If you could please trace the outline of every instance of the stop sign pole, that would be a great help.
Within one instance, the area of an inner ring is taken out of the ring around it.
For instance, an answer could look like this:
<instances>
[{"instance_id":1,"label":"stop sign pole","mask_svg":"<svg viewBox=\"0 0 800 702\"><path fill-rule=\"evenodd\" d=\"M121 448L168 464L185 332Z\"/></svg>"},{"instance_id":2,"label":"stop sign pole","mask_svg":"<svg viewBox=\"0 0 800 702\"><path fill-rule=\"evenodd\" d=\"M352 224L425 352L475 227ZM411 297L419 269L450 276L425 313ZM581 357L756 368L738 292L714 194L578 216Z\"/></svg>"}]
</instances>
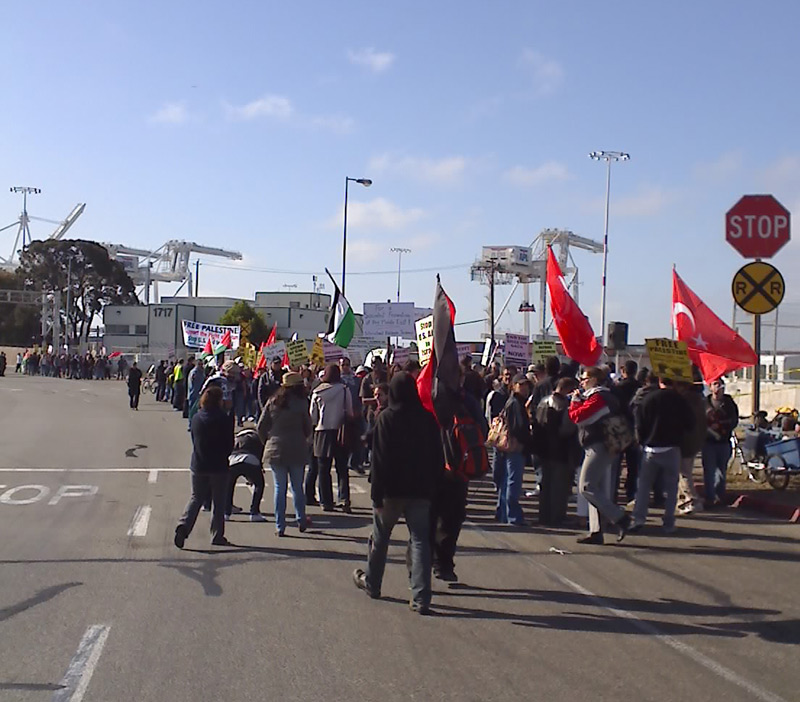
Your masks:
<instances>
[{"instance_id":1,"label":"stop sign pole","mask_svg":"<svg viewBox=\"0 0 800 702\"><path fill-rule=\"evenodd\" d=\"M725 221L726 239L743 257L758 260L774 256L791 238L791 214L773 195L744 195L726 214ZM760 406L761 315L753 314L753 345L757 358L753 374L753 419ZM776 316L775 338L777 339L777 314Z\"/></svg>"}]
</instances>

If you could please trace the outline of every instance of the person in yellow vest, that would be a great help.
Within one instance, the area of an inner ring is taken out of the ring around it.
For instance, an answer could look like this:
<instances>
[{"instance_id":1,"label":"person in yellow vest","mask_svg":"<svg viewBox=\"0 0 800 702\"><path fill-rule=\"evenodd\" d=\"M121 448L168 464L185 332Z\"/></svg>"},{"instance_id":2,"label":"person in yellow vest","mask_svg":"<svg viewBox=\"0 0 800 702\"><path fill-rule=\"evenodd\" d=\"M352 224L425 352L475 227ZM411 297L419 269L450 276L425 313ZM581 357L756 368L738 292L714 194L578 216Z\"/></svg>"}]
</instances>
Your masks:
<instances>
[{"instance_id":1,"label":"person in yellow vest","mask_svg":"<svg viewBox=\"0 0 800 702\"><path fill-rule=\"evenodd\" d=\"M174 368L173 373L173 408L177 411L182 411L186 397L186 391L184 367L184 359L179 359Z\"/></svg>"}]
</instances>

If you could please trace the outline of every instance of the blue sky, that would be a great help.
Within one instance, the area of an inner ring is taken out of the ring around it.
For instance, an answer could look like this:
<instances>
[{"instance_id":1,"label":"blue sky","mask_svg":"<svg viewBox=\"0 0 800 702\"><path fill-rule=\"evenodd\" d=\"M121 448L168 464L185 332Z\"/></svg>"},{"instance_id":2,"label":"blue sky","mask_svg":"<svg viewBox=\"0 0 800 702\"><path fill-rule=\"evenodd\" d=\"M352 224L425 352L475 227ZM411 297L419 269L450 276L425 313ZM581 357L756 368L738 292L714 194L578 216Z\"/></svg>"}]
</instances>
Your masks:
<instances>
[{"instance_id":1,"label":"blue sky","mask_svg":"<svg viewBox=\"0 0 800 702\"><path fill-rule=\"evenodd\" d=\"M800 4L793 2L415 2L392 3L270 2L194 2L82 3L18 3L4 14L2 89L6 107L0 115L0 226L14 220L21 206L7 186L32 184L44 191L29 204L30 214L60 219L79 201L88 204L72 235L149 249L173 238L240 250L245 256L237 270L206 265L201 268L201 293L245 296L290 284L311 290L311 271L340 270L344 176L373 178L373 188L350 187L347 293L354 306L395 297L396 275L354 275L397 268L392 245L414 250L404 260L403 299L430 306L434 285L437 267L463 321L485 317L485 287L470 281L468 266L488 244L528 245L544 227L560 227L597 240L602 238L605 170L586 156L593 149L628 151L632 161L614 166L611 197L608 318L630 322L632 339L668 334L672 266L724 319L731 319L730 279L744 260L724 242L723 214L745 192L771 192L792 211L800 211L800 149L796 79ZM580 303L599 331L601 256L575 252L581 271ZM793 241L773 259L787 280L787 300L800 300L793 286L800 245ZM497 322L500 331L521 331L521 316L514 311ZM462 340L478 339L484 326L459 328ZM0 234L3 256L14 242L6 232ZM49 234L48 225L34 225L35 238Z\"/></svg>"}]
</instances>

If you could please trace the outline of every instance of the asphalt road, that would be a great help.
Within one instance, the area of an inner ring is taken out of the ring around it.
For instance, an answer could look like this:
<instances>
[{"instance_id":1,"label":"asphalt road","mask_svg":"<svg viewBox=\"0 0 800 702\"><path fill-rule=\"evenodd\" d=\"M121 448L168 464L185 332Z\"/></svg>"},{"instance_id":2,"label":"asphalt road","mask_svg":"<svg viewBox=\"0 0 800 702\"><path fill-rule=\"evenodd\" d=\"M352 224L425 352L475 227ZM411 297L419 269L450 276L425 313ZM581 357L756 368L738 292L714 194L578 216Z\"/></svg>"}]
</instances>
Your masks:
<instances>
[{"instance_id":1,"label":"asphalt road","mask_svg":"<svg viewBox=\"0 0 800 702\"><path fill-rule=\"evenodd\" d=\"M128 410L124 384L12 377L0 378L0 700L172 701L232 699L353 700L652 700L679 699L791 701L800 699L800 589L799 527L731 511L681 518L679 533L663 537L656 526L618 546L580 547L572 530L511 530L492 523L490 485L476 485L457 563L458 585L435 584L433 618L410 613L403 563L405 527L397 527L381 601L372 601L351 584L351 571L364 562L369 518L365 479L353 478L355 515L324 515L312 507L314 527L303 536L290 527L284 540L274 536L274 525L235 519L226 530L235 548L210 548L205 513L182 552L171 543L175 524L188 496L189 439L181 416L146 396L138 413ZM271 512L272 498L268 488L263 511ZM245 506L249 494L240 487L238 502Z\"/></svg>"}]
</instances>

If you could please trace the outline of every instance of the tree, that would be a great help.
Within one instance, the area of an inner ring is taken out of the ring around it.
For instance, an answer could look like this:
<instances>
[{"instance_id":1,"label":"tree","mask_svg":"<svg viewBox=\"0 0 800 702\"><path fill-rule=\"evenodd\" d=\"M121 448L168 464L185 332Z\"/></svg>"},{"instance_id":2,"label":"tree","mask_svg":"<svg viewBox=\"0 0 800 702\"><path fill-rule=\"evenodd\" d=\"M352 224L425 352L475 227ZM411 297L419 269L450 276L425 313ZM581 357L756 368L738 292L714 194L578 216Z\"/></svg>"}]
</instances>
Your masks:
<instances>
[{"instance_id":1,"label":"tree","mask_svg":"<svg viewBox=\"0 0 800 702\"><path fill-rule=\"evenodd\" d=\"M220 325L238 325L242 327L242 331L245 338L243 341L247 341L259 348L262 342L266 341L269 333L266 323L260 313L245 301L237 301L234 305L223 314L219 321Z\"/></svg>"},{"instance_id":2,"label":"tree","mask_svg":"<svg viewBox=\"0 0 800 702\"><path fill-rule=\"evenodd\" d=\"M0 342L12 345L28 346L39 341L41 321L40 323L41 310L38 306L10 303L0 303ZM22 290L24 281L16 272L0 271L0 290Z\"/></svg>"},{"instance_id":3,"label":"tree","mask_svg":"<svg viewBox=\"0 0 800 702\"><path fill-rule=\"evenodd\" d=\"M106 249L98 243L84 240L46 240L32 242L20 255L20 265L18 271L28 289L43 290L47 292L61 291L65 327L69 330L71 339L88 339L91 324L97 314L108 304L139 304L133 282L119 262L111 259ZM68 286L70 302L67 310L67 290Z\"/></svg>"}]
</instances>

